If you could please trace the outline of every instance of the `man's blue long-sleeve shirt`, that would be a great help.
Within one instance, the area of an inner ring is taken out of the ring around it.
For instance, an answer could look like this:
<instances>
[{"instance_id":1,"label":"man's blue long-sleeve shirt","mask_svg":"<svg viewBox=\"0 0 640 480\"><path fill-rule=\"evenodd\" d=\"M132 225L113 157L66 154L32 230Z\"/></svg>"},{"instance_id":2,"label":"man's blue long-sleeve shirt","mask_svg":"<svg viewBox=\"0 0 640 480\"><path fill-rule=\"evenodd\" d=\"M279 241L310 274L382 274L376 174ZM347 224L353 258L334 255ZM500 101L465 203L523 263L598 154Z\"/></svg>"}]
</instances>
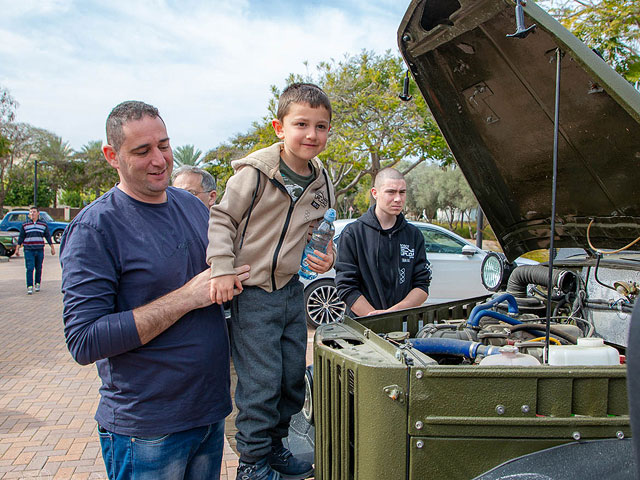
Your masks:
<instances>
[{"instance_id":1,"label":"man's blue long-sleeve shirt","mask_svg":"<svg viewBox=\"0 0 640 480\"><path fill-rule=\"evenodd\" d=\"M228 337L223 313L219 305L191 311L146 345L141 344L131 311L179 288L208 267L206 260L208 213L206 207L190 193L169 187L167 191L167 203L149 204L137 201L115 187L83 210L70 224L61 242L62 287L64 298L64 321L67 344L72 356L81 364L96 363L102 381L101 398L96 417L101 426L112 432L125 435L148 436L171 433L213 423L224 418L231 410L229 390L229 354Z\"/></svg>"}]
</instances>

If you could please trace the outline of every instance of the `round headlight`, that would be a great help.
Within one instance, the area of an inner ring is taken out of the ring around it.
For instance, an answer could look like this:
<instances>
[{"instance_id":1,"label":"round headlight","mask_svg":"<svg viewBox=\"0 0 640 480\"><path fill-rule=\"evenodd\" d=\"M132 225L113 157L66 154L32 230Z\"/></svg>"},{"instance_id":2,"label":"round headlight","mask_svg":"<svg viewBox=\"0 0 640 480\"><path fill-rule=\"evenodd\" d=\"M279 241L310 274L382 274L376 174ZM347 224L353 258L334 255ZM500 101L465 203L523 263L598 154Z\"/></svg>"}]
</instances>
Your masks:
<instances>
[{"instance_id":1,"label":"round headlight","mask_svg":"<svg viewBox=\"0 0 640 480\"><path fill-rule=\"evenodd\" d=\"M494 292L499 290L505 280L505 258L501 255L495 252L489 252L483 260L481 267L481 279L484 286L490 291Z\"/></svg>"},{"instance_id":2,"label":"round headlight","mask_svg":"<svg viewBox=\"0 0 640 480\"><path fill-rule=\"evenodd\" d=\"M303 406L302 411L303 416L309 424L313 425L313 365L308 366L305 374L305 397Z\"/></svg>"}]
</instances>

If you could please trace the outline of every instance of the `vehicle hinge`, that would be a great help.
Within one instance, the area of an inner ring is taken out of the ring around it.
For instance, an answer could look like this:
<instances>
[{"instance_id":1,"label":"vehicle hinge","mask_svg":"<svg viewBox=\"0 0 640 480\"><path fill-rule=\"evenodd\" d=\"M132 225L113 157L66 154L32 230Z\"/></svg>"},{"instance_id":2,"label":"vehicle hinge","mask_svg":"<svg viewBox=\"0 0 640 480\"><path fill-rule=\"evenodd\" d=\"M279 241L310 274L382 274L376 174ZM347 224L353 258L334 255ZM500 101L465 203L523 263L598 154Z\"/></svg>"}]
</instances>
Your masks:
<instances>
[{"instance_id":1,"label":"vehicle hinge","mask_svg":"<svg viewBox=\"0 0 640 480\"><path fill-rule=\"evenodd\" d=\"M383 390L391 399L395 401L399 401L400 403L404 403L404 393L401 387L397 385L390 385L383 388Z\"/></svg>"}]
</instances>

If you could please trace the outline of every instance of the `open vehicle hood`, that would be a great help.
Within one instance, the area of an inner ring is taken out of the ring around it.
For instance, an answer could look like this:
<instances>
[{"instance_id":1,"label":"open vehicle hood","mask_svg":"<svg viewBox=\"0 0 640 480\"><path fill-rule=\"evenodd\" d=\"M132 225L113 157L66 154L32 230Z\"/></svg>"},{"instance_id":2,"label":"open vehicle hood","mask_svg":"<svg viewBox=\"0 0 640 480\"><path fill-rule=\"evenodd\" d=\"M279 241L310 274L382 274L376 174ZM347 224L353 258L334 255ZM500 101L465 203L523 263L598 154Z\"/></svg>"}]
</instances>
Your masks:
<instances>
[{"instance_id":1,"label":"open vehicle hood","mask_svg":"<svg viewBox=\"0 0 640 480\"><path fill-rule=\"evenodd\" d=\"M640 94L600 58L531 0L524 7L526 28L536 23L535 31L524 38L506 37L516 31L515 3L509 0L413 0L398 30L399 46L417 84L506 254L510 261L528 251L549 246L551 212L556 74L556 49L561 48L560 114L555 247L588 247L587 226L594 220L589 236L593 246L601 248L619 248L640 237Z\"/></svg>"}]
</instances>

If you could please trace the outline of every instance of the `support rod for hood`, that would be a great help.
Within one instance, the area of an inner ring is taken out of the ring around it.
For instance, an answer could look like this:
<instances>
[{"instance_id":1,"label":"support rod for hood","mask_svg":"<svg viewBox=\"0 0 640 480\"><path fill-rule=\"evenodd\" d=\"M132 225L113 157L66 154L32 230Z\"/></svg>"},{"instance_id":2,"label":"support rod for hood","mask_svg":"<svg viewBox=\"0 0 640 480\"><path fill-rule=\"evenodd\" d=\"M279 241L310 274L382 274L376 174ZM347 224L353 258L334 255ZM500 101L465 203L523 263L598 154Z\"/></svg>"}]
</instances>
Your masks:
<instances>
[{"instance_id":1,"label":"support rod for hood","mask_svg":"<svg viewBox=\"0 0 640 480\"><path fill-rule=\"evenodd\" d=\"M545 342L544 357L544 363L548 364L550 337L550 324L552 304L553 282L553 272L555 224L557 187L558 156L559 120L560 91L561 69L561 62L563 54L560 48L556 48L556 76L555 95L554 118L554 134L553 157L552 196L549 254L549 264L548 283L549 287L547 293Z\"/></svg>"}]
</instances>

